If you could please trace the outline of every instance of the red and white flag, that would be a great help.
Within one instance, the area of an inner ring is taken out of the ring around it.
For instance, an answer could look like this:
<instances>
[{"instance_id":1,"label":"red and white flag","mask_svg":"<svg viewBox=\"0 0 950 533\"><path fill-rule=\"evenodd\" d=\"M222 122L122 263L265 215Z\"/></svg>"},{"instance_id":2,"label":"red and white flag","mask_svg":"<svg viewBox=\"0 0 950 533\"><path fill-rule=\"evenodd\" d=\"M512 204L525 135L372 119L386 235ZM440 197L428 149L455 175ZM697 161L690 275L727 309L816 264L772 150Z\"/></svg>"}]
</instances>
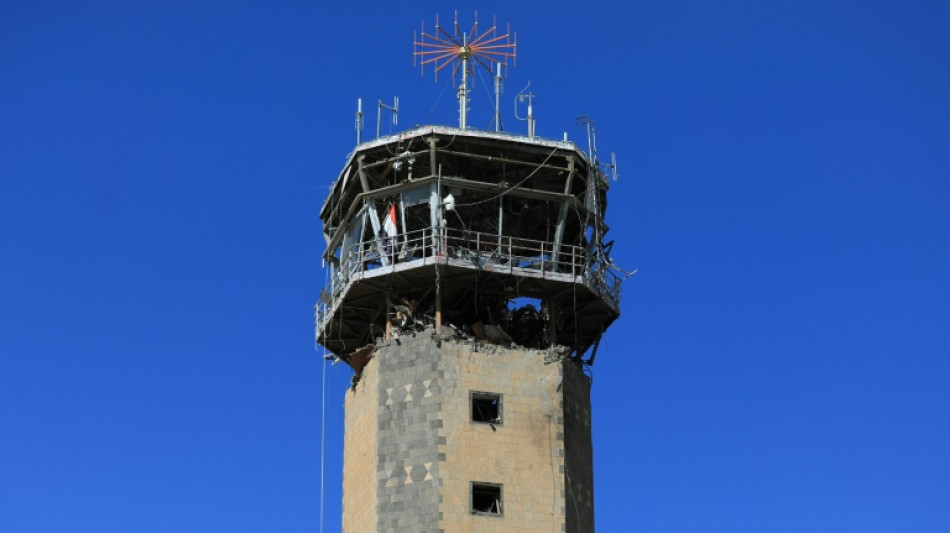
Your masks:
<instances>
[{"instance_id":1,"label":"red and white flag","mask_svg":"<svg viewBox=\"0 0 950 533\"><path fill-rule=\"evenodd\" d=\"M395 204L391 204L390 206L384 222L383 228L385 232L388 237L394 237L397 235L396 214L396 209Z\"/></svg>"}]
</instances>

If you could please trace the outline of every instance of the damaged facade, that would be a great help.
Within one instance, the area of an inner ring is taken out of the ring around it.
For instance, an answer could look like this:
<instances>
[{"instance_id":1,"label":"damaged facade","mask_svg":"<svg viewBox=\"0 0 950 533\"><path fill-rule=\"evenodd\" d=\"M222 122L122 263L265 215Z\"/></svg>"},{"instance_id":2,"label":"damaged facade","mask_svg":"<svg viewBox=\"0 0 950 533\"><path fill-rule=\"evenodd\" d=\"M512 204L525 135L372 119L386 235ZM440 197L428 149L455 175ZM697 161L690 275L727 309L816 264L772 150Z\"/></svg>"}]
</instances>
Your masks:
<instances>
[{"instance_id":1,"label":"damaged facade","mask_svg":"<svg viewBox=\"0 0 950 533\"><path fill-rule=\"evenodd\" d=\"M429 326L450 325L461 334L535 348L564 345L574 358L582 358L619 313L620 277L609 261L611 242L605 242L606 176L571 142L560 142L499 133L430 126L364 143L350 157L321 211L331 279L317 306L317 340L342 359L395 330L416 330Z\"/></svg>"},{"instance_id":2,"label":"damaged facade","mask_svg":"<svg viewBox=\"0 0 950 533\"><path fill-rule=\"evenodd\" d=\"M330 279L316 307L316 340L354 369L353 387L347 392L344 473L344 531L464 531L495 530L588 532L593 530L593 486L589 384L583 366L593 364L600 337L619 314L621 272L612 266L604 216L609 182L598 164L571 142L439 126L427 126L361 144L349 158L321 211Z\"/></svg>"}]
</instances>

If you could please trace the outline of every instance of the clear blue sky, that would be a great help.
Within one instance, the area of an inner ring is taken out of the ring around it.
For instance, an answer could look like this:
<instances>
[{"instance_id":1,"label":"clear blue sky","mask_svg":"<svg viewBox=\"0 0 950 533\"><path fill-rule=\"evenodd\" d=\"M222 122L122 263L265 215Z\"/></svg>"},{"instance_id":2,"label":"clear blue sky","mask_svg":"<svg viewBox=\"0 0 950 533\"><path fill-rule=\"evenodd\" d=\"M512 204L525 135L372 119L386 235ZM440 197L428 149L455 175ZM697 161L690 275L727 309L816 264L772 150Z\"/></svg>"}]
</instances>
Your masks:
<instances>
[{"instance_id":1,"label":"clear blue sky","mask_svg":"<svg viewBox=\"0 0 950 533\"><path fill-rule=\"evenodd\" d=\"M518 32L519 59L506 84L506 102L530 79L542 136L582 138L575 116L593 117L601 153L618 152L621 177L610 192L609 219L616 263L640 273L625 285L621 319L610 329L594 368L596 519L601 532L950 532L950 185L950 7L943 2L785 1L663 2L497 2L478 7L484 22L494 13ZM452 87L412 68L412 32L423 21L450 20L453 7L441 2L306 2L49 2L8 0L0 8L0 530L7 532L317 531L320 505L321 359L312 346L312 306L324 281L318 209L354 144L353 115L357 96L367 100L369 129L375 127L374 101L400 96L400 127L457 120ZM339 530L343 394L350 372L343 364L330 369L327 396L326 531ZM470 123L485 128L491 120L486 88L478 81ZM524 132L506 104L505 125Z\"/></svg>"}]
</instances>

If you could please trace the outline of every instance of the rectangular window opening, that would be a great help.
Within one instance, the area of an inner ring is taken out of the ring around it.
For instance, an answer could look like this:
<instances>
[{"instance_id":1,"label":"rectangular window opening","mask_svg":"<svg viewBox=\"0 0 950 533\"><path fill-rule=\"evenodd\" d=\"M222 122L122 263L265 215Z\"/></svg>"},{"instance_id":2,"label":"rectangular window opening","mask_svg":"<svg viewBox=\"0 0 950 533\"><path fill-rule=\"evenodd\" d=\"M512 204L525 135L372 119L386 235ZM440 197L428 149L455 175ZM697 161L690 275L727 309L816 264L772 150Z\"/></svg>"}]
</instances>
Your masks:
<instances>
[{"instance_id":1,"label":"rectangular window opening","mask_svg":"<svg viewBox=\"0 0 950 533\"><path fill-rule=\"evenodd\" d=\"M488 515L503 516L502 495L502 485L493 483L473 482L471 485L471 513Z\"/></svg>"},{"instance_id":2,"label":"rectangular window opening","mask_svg":"<svg viewBox=\"0 0 950 533\"><path fill-rule=\"evenodd\" d=\"M502 417L501 394L482 392L471 392L471 414L473 422L484 423L499 425L502 423Z\"/></svg>"}]
</instances>

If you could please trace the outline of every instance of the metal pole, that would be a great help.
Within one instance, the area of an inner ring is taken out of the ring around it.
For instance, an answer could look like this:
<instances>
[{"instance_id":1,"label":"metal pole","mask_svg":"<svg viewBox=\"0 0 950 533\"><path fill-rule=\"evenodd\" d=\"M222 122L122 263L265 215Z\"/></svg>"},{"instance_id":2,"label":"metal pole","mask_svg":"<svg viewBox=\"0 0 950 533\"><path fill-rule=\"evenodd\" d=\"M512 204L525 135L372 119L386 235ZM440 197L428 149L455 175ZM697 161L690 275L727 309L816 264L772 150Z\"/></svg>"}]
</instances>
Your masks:
<instances>
[{"instance_id":1,"label":"metal pole","mask_svg":"<svg viewBox=\"0 0 950 533\"><path fill-rule=\"evenodd\" d=\"M501 64L496 64L495 91L496 100L495 105L495 131L500 133L501 129L500 108L500 101L502 86Z\"/></svg>"},{"instance_id":2,"label":"metal pole","mask_svg":"<svg viewBox=\"0 0 950 533\"><path fill-rule=\"evenodd\" d=\"M391 296L387 293L386 304L386 314L385 333L385 337L387 340L392 339L392 301Z\"/></svg>"},{"instance_id":3,"label":"metal pole","mask_svg":"<svg viewBox=\"0 0 950 533\"><path fill-rule=\"evenodd\" d=\"M528 98L528 134L529 138L533 138L535 134L535 126L533 112L533 95L529 93Z\"/></svg>"},{"instance_id":4,"label":"metal pole","mask_svg":"<svg viewBox=\"0 0 950 533\"><path fill-rule=\"evenodd\" d=\"M588 140L588 148L589 162L592 166L594 164L593 157L593 148L591 130L591 122L588 118L586 121L586 125Z\"/></svg>"},{"instance_id":5,"label":"metal pole","mask_svg":"<svg viewBox=\"0 0 950 533\"><path fill-rule=\"evenodd\" d=\"M499 240L503 233L503 196L499 196L498 213L498 234ZM500 240L499 243L500 246Z\"/></svg>"},{"instance_id":6,"label":"metal pole","mask_svg":"<svg viewBox=\"0 0 950 533\"><path fill-rule=\"evenodd\" d=\"M397 126L398 122L398 97L394 97L394 104L391 106L385 104L380 100L378 100L377 129L376 134L376 138L380 137L381 129L381 114L383 109L389 110L393 113L392 124Z\"/></svg>"},{"instance_id":7,"label":"metal pole","mask_svg":"<svg viewBox=\"0 0 950 533\"><path fill-rule=\"evenodd\" d=\"M462 81L459 90L460 114L460 129L467 129L467 106L468 108L467 89L468 58L463 51L461 54L462 62Z\"/></svg>"},{"instance_id":8,"label":"metal pole","mask_svg":"<svg viewBox=\"0 0 950 533\"><path fill-rule=\"evenodd\" d=\"M437 255L435 259L436 286L435 305L435 326L437 335L441 335L442 327L442 299L441 288L440 263L443 259L445 251L443 213L444 207L442 201L441 176L441 167L440 165L437 180L438 218L438 227L433 230L438 231L439 237L439 243Z\"/></svg>"},{"instance_id":9,"label":"metal pole","mask_svg":"<svg viewBox=\"0 0 950 533\"><path fill-rule=\"evenodd\" d=\"M356 115L356 135L357 145L361 144L361 135L363 127L363 116L364 114L362 108L362 99L358 97L358 109Z\"/></svg>"},{"instance_id":10,"label":"metal pole","mask_svg":"<svg viewBox=\"0 0 950 533\"><path fill-rule=\"evenodd\" d=\"M440 286L440 280L437 274L436 295L436 300L435 321L436 333L440 335L442 331L442 298ZM436 267L438 270L438 265Z\"/></svg>"}]
</instances>

